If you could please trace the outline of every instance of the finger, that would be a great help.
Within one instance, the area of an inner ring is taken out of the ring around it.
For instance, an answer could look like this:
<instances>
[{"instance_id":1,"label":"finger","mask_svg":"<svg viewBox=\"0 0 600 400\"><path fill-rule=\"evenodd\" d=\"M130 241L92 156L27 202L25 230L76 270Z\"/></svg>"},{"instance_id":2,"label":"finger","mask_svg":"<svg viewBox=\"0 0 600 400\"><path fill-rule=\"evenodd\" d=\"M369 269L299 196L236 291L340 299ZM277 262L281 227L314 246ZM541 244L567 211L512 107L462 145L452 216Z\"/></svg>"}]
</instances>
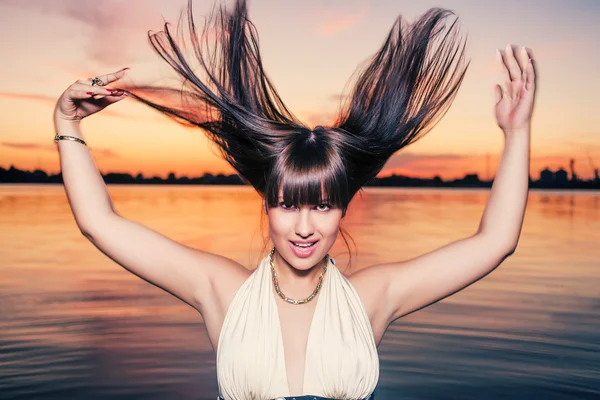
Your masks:
<instances>
[{"instance_id":1,"label":"finger","mask_svg":"<svg viewBox=\"0 0 600 400\"><path fill-rule=\"evenodd\" d=\"M503 73L505 81L510 82L510 73L504 61L503 51L499 49L497 49L496 54L498 60L501 66Z\"/></svg>"},{"instance_id":2,"label":"finger","mask_svg":"<svg viewBox=\"0 0 600 400\"><path fill-rule=\"evenodd\" d=\"M495 103L496 105L501 101L503 96L502 93L502 89L500 85L495 85L494 91Z\"/></svg>"},{"instance_id":3,"label":"finger","mask_svg":"<svg viewBox=\"0 0 600 400\"><path fill-rule=\"evenodd\" d=\"M528 64L529 60L529 56L526 47L522 45L515 56L516 59L518 63L519 67L522 72L522 78L524 78Z\"/></svg>"},{"instance_id":4,"label":"finger","mask_svg":"<svg viewBox=\"0 0 600 400\"><path fill-rule=\"evenodd\" d=\"M71 88L75 90L86 91L90 91L94 93L96 95L101 95L105 96L110 95L116 90L112 89L109 89L102 86L98 86L96 85L92 86L89 82L85 83L80 83L78 82L72 85L71 84Z\"/></svg>"},{"instance_id":5,"label":"finger","mask_svg":"<svg viewBox=\"0 0 600 400\"><path fill-rule=\"evenodd\" d=\"M93 98L94 94L93 92L85 90L73 90L69 91L68 96L71 99L78 100L89 99Z\"/></svg>"},{"instance_id":6,"label":"finger","mask_svg":"<svg viewBox=\"0 0 600 400\"><path fill-rule=\"evenodd\" d=\"M101 94L95 95L92 97L97 100L100 99L107 97L116 97L121 96L125 93L127 93L123 90L119 89L105 89L105 90L110 93L106 95L105 94Z\"/></svg>"},{"instance_id":7,"label":"finger","mask_svg":"<svg viewBox=\"0 0 600 400\"><path fill-rule=\"evenodd\" d=\"M98 78L102 81L104 85L107 85L118 80L125 76L128 72L130 68L125 68L116 72L107 74L106 75L98 76Z\"/></svg>"},{"instance_id":8,"label":"finger","mask_svg":"<svg viewBox=\"0 0 600 400\"><path fill-rule=\"evenodd\" d=\"M96 103L99 107L103 108L108 106L109 105L117 102L122 100L127 97L128 97L129 93L127 92L122 92L121 95L115 96L108 96L98 99Z\"/></svg>"},{"instance_id":9,"label":"finger","mask_svg":"<svg viewBox=\"0 0 600 400\"><path fill-rule=\"evenodd\" d=\"M504 78L506 83L504 86L500 86L502 97L507 96L512 98L512 89L510 72L504 60L504 50L497 49L496 55L499 63L500 63L503 73Z\"/></svg>"},{"instance_id":10,"label":"finger","mask_svg":"<svg viewBox=\"0 0 600 400\"><path fill-rule=\"evenodd\" d=\"M526 81L525 86L526 91L533 91L535 87L535 73L534 62L533 58L529 58L528 63L528 65L525 73L525 77Z\"/></svg>"},{"instance_id":11,"label":"finger","mask_svg":"<svg viewBox=\"0 0 600 400\"><path fill-rule=\"evenodd\" d=\"M69 97L72 99L88 99L92 98L97 99L103 97L95 97L98 96L102 96L111 95L108 91L94 87L90 88L71 89L69 92Z\"/></svg>"},{"instance_id":12,"label":"finger","mask_svg":"<svg viewBox=\"0 0 600 400\"><path fill-rule=\"evenodd\" d=\"M529 48L524 46L524 49L527 54L527 55L529 59L533 59L534 58L533 55L533 51Z\"/></svg>"},{"instance_id":13,"label":"finger","mask_svg":"<svg viewBox=\"0 0 600 400\"><path fill-rule=\"evenodd\" d=\"M511 81L520 80L522 72L514 55L512 45L508 44L506 47L504 54L504 62L509 72Z\"/></svg>"},{"instance_id":14,"label":"finger","mask_svg":"<svg viewBox=\"0 0 600 400\"><path fill-rule=\"evenodd\" d=\"M97 100L99 99L117 97L121 96L124 94L128 94L128 92L123 91L125 90L117 89L105 89L111 93L108 95L94 95L93 98Z\"/></svg>"},{"instance_id":15,"label":"finger","mask_svg":"<svg viewBox=\"0 0 600 400\"><path fill-rule=\"evenodd\" d=\"M105 105L109 105L115 103L124 99L129 96L129 92L126 92L122 91L120 95L113 95L105 97L102 101L102 102L107 104Z\"/></svg>"},{"instance_id":16,"label":"finger","mask_svg":"<svg viewBox=\"0 0 600 400\"><path fill-rule=\"evenodd\" d=\"M79 83L79 81L71 86L72 89L82 91L89 92L93 93L91 97L95 100L101 99L107 96L118 96L122 95L124 91L120 89L113 89L105 88L101 86L93 86L88 83Z\"/></svg>"},{"instance_id":17,"label":"finger","mask_svg":"<svg viewBox=\"0 0 600 400\"><path fill-rule=\"evenodd\" d=\"M536 61L534 58L532 50L526 47L524 49L527 54L527 69L525 70L526 88L527 91L534 89L535 85L536 75Z\"/></svg>"}]
</instances>

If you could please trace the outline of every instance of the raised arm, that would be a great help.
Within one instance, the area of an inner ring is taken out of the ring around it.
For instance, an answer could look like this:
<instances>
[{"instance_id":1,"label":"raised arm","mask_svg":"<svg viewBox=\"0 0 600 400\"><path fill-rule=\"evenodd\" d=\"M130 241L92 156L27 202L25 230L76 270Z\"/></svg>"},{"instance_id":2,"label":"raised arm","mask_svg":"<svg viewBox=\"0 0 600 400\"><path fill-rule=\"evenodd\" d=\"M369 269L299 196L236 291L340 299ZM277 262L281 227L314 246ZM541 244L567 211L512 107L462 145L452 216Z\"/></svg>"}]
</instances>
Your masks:
<instances>
[{"instance_id":1,"label":"raised arm","mask_svg":"<svg viewBox=\"0 0 600 400\"><path fill-rule=\"evenodd\" d=\"M377 293L385 293L375 305L382 320L386 323L431 304L464 288L485 276L501 264L503 260L515 251L522 226L528 193L530 149L530 120L533 108L535 92L534 71L531 55L525 48L520 49L516 58L510 45L503 51L498 51L498 57L504 71L505 83L503 87L497 86L495 110L497 122L504 134L505 142L500 164L478 229L474 234L411 260L379 265L359 271L352 278L358 290L368 293L378 286Z\"/></svg>"},{"instance_id":2,"label":"raised arm","mask_svg":"<svg viewBox=\"0 0 600 400\"><path fill-rule=\"evenodd\" d=\"M224 270L244 270L243 266L229 259L194 249L180 244L138 223L121 217L114 208L105 184L95 164L90 149L83 144L69 140L59 140L57 144L60 156L60 163L65 190L76 222L83 235L107 256L134 274L172 294L200 311L204 299L211 295L212 279L216 276L224 276ZM56 132L60 135L70 136L84 140L80 127L80 120L126 97L125 93L117 91L111 92L100 86L91 86L91 81L78 81L69 87L58 100L54 118ZM107 84L118 80L127 73L123 70L99 78Z\"/></svg>"}]
</instances>

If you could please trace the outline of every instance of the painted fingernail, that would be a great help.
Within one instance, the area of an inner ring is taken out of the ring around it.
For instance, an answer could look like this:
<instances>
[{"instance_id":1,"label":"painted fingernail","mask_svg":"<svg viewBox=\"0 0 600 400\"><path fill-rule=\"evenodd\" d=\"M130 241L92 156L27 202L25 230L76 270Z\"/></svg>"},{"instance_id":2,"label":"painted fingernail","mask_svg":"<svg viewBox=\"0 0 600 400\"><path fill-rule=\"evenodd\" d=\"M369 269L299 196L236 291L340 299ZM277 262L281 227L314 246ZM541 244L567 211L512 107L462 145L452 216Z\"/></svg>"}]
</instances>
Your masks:
<instances>
[{"instance_id":1,"label":"painted fingernail","mask_svg":"<svg viewBox=\"0 0 600 400\"><path fill-rule=\"evenodd\" d=\"M112 93L116 90L111 89L104 89L110 93Z\"/></svg>"},{"instance_id":2,"label":"painted fingernail","mask_svg":"<svg viewBox=\"0 0 600 400\"><path fill-rule=\"evenodd\" d=\"M94 93L92 92L86 92L87 95L91 95Z\"/></svg>"}]
</instances>

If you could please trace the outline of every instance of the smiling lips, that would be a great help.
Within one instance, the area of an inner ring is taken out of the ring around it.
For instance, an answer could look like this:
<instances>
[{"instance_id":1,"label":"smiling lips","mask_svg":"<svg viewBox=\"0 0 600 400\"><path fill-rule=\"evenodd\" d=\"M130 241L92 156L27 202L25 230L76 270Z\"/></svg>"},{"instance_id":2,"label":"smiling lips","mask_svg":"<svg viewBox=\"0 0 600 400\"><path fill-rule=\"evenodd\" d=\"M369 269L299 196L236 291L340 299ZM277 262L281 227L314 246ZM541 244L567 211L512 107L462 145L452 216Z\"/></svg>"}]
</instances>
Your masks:
<instances>
[{"instance_id":1,"label":"smiling lips","mask_svg":"<svg viewBox=\"0 0 600 400\"><path fill-rule=\"evenodd\" d=\"M297 257L304 258L310 257L314 252L316 248L319 240L311 242L298 242L290 241L290 246L292 250Z\"/></svg>"}]
</instances>

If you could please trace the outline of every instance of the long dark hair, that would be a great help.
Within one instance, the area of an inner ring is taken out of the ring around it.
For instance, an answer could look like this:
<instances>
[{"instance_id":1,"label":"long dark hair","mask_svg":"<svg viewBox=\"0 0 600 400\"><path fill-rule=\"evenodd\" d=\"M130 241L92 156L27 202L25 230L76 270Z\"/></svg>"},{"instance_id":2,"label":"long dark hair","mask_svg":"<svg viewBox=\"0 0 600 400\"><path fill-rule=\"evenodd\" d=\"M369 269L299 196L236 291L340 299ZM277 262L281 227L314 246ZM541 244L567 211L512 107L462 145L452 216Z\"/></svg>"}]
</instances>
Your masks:
<instances>
[{"instance_id":1,"label":"long dark hair","mask_svg":"<svg viewBox=\"0 0 600 400\"><path fill-rule=\"evenodd\" d=\"M192 0L174 32L166 22L163 31L148 34L153 48L176 72L181 79L180 87L139 86L129 91L139 100L184 124L200 127L219 148L225 160L272 206L279 203L279 191L283 189L283 200L290 204L318 204L324 200L345 210L356 193L379 173L392 154L423 136L448 109L463 79L467 66L464 55L466 40L461 37L457 20L451 11L437 8L431 9L411 24L405 24L399 16L381 48L358 74L352 90L333 126L309 127L299 121L285 105L267 76L262 64L256 27L249 21L246 0L236 0L231 11L220 5L214 10L198 35L192 12ZM187 18L189 38L185 38L183 18ZM193 56L187 55L190 43Z\"/></svg>"}]
</instances>

